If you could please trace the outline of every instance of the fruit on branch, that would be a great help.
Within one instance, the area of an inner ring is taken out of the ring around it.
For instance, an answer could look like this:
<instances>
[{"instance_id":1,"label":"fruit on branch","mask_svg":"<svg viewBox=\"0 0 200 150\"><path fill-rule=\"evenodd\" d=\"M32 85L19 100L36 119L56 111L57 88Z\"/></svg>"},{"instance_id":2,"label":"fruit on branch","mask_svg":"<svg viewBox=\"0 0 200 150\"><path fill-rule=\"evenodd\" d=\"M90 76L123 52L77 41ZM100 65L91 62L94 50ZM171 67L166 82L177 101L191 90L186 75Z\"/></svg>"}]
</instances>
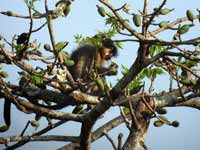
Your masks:
<instances>
[{"instance_id":1,"label":"fruit on branch","mask_svg":"<svg viewBox=\"0 0 200 150\"><path fill-rule=\"evenodd\" d=\"M170 124L174 127L179 127L179 123L180 124L178 121L174 121Z\"/></svg>"},{"instance_id":2,"label":"fruit on branch","mask_svg":"<svg viewBox=\"0 0 200 150\"><path fill-rule=\"evenodd\" d=\"M157 113L163 115L167 113L167 110L164 108L157 108L156 111Z\"/></svg>"},{"instance_id":3,"label":"fruit on branch","mask_svg":"<svg viewBox=\"0 0 200 150\"><path fill-rule=\"evenodd\" d=\"M178 29L177 33L180 34L184 34L188 32L190 27L191 27L191 24L186 24L182 26Z\"/></svg>"},{"instance_id":4,"label":"fruit on branch","mask_svg":"<svg viewBox=\"0 0 200 150\"><path fill-rule=\"evenodd\" d=\"M32 122L31 120L31 125L34 127L39 127L40 123L39 125L39 121L33 120Z\"/></svg>"},{"instance_id":5,"label":"fruit on branch","mask_svg":"<svg viewBox=\"0 0 200 150\"><path fill-rule=\"evenodd\" d=\"M161 15L166 15L170 13L170 12L174 10L174 7L173 9L165 8L163 9L161 9L160 12Z\"/></svg>"},{"instance_id":6,"label":"fruit on branch","mask_svg":"<svg viewBox=\"0 0 200 150\"><path fill-rule=\"evenodd\" d=\"M133 14L133 20L134 24L138 27L142 25L141 15L137 14Z\"/></svg>"},{"instance_id":7,"label":"fruit on branch","mask_svg":"<svg viewBox=\"0 0 200 150\"><path fill-rule=\"evenodd\" d=\"M186 15L189 21L190 20L193 24L194 16L194 15L192 11L191 10L187 10L186 13Z\"/></svg>"},{"instance_id":8,"label":"fruit on branch","mask_svg":"<svg viewBox=\"0 0 200 150\"><path fill-rule=\"evenodd\" d=\"M106 12L104 8L97 5L98 10L97 10L100 16L105 17L106 16Z\"/></svg>"},{"instance_id":9,"label":"fruit on branch","mask_svg":"<svg viewBox=\"0 0 200 150\"><path fill-rule=\"evenodd\" d=\"M167 26L168 25L168 21L162 21L159 23L159 27L162 28Z\"/></svg>"},{"instance_id":10,"label":"fruit on branch","mask_svg":"<svg viewBox=\"0 0 200 150\"><path fill-rule=\"evenodd\" d=\"M9 16L13 16L14 13L12 11L8 11L5 13Z\"/></svg>"},{"instance_id":11,"label":"fruit on branch","mask_svg":"<svg viewBox=\"0 0 200 150\"><path fill-rule=\"evenodd\" d=\"M49 44L44 44L44 49L47 50L51 50L51 48Z\"/></svg>"},{"instance_id":12,"label":"fruit on branch","mask_svg":"<svg viewBox=\"0 0 200 150\"><path fill-rule=\"evenodd\" d=\"M75 64L74 61L70 59L69 54L66 52L62 52L60 53L63 60L64 65L68 67L73 66Z\"/></svg>"}]
</instances>

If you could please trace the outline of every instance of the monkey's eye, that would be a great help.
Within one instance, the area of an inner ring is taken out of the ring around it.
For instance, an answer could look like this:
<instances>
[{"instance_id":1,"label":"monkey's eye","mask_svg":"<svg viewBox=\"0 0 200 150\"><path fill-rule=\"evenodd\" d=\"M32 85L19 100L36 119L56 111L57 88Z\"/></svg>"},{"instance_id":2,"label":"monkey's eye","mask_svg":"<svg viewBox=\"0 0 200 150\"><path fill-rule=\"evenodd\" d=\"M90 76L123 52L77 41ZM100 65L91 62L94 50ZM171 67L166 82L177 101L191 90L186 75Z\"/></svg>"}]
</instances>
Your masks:
<instances>
[{"instance_id":1,"label":"monkey's eye","mask_svg":"<svg viewBox=\"0 0 200 150\"><path fill-rule=\"evenodd\" d=\"M110 54L109 54L105 56L105 60L110 60L113 56L111 52Z\"/></svg>"}]
</instances>

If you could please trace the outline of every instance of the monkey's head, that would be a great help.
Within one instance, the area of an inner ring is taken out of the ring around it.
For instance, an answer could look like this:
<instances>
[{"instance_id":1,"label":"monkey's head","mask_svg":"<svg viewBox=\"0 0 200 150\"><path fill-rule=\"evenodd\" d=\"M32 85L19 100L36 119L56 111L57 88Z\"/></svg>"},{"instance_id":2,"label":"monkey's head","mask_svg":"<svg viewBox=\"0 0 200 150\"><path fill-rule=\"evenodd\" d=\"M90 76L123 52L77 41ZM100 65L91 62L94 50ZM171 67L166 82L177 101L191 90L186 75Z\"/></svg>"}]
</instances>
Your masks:
<instances>
[{"instance_id":1,"label":"monkey's head","mask_svg":"<svg viewBox=\"0 0 200 150\"><path fill-rule=\"evenodd\" d=\"M112 57L116 57L118 55L118 51L116 46L115 46L113 41L109 38L105 38L102 42L102 47L100 49L101 57L106 60L108 60L112 58Z\"/></svg>"},{"instance_id":2,"label":"monkey's head","mask_svg":"<svg viewBox=\"0 0 200 150\"><path fill-rule=\"evenodd\" d=\"M19 35L18 34L17 43L18 44L26 44L26 42L27 42L29 37L29 33L23 33Z\"/></svg>"}]
</instances>

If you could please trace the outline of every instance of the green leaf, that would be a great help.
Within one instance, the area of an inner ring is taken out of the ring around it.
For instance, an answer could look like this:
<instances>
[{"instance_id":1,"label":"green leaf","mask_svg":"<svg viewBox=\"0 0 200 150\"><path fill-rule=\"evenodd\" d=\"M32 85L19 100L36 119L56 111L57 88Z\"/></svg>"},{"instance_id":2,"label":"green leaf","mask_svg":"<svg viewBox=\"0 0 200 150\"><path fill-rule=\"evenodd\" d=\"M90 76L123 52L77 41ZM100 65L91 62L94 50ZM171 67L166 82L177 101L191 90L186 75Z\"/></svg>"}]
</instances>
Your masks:
<instances>
[{"instance_id":1,"label":"green leaf","mask_svg":"<svg viewBox=\"0 0 200 150\"><path fill-rule=\"evenodd\" d=\"M106 18L105 25L109 25L115 30L124 29L124 28L120 22L119 23L118 19L112 14L110 12L108 16L110 17ZM129 21L128 19L126 19L122 21L126 22L130 22Z\"/></svg>"},{"instance_id":2,"label":"green leaf","mask_svg":"<svg viewBox=\"0 0 200 150\"><path fill-rule=\"evenodd\" d=\"M122 109L125 114L129 114L130 113L130 109L127 107L123 107L123 109Z\"/></svg>"},{"instance_id":3,"label":"green leaf","mask_svg":"<svg viewBox=\"0 0 200 150\"><path fill-rule=\"evenodd\" d=\"M189 67L197 66L198 63L196 61L186 60L182 63L186 66Z\"/></svg>"},{"instance_id":4,"label":"green leaf","mask_svg":"<svg viewBox=\"0 0 200 150\"><path fill-rule=\"evenodd\" d=\"M152 46L149 48L150 56L153 57L154 55L156 50L154 46Z\"/></svg>"},{"instance_id":5,"label":"green leaf","mask_svg":"<svg viewBox=\"0 0 200 150\"><path fill-rule=\"evenodd\" d=\"M15 48L17 52L20 52L24 50L25 46L24 44L18 44L18 46L17 44Z\"/></svg>"},{"instance_id":6,"label":"green leaf","mask_svg":"<svg viewBox=\"0 0 200 150\"><path fill-rule=\"evenodd\" d=\"M1 55L0 56L0 62L5 60L5 56Z\"/></svg>"},{"instance_id":7,"label":"green leaf","mask_svg":"<svg viewBox=\"0 0 200 150\"><path fill-rule=\"evenodd\" d=\"M68 42L58 42L57 44L56 42L55 49L56 53L58 53L65 48L68 44Z\"/></svg>"},{"instance_id":8,"label":"green leaf","mask_svg":"<svg viewBox=\"0 0 200 150\"><path fill-rule=\"evenodd\" d=\"M128 71L128 68L122 64L121 67L122 68L121 72L124 76Z\"/></svg>"},{"instance_id":9,"label":"green leaf","mask_svg":"<svg viewBox=\"0 0 200 150\"><path fill-rule=\"evenodd\" d=\"M29 76L26 72L22 71L17 73L21 76L20 77L30 78L29 77Z\"/></svg>"},{"instance_id":10,"label":"green leaf","mask_svg":"<svg viewBox=\"0 0 200 150\"><path fill-rule=\"evenodd\" d=\"M182 56L178 56L178 60L176 61L180 62L181 62L181 61L183 57Z\"/></svg>"},{"instance_id":11,"label":"green leaf","mask_svg":"<svg viewBox=\"0 0 200 150\"><path fill-rule=\"evenodd\" d=\"M73 110L72 113L77 114L78 114L84 109L84 105L80 104L81 105L77 105Z\"/></svg>"},{"instance_id":12,"label":"green leaf","mask_svg":"<svg viewBox=\"0 0 200 150\"><path fill-rule=\"evenodd\" d=\"M165 48L163 46L159 45L152 45L149 50L150 52L150 56L152 57L156 55L157 54L161 53Z\"/></svg>"},{"instance_id":13,"label":"green leaf","mask_svg":"<svg viewBox=\"0 0 200 150\"><path fill-rule=\"evenodd\" d=\"M152 72L150 68L145 68L145 70L144 68L140 74L141 79L142 78L147 77L147 78L151 78L152 74Z\"/></svg>"},{"instance_id":14,"label":"green leaf","mask_svg":"<svg viewBox=\"0 0 200 150\"><path fill-rule=\"evenodd\" d=\"M164 71L160 68L154 68L150 71L152 72L152 77L156 77L158 75L164 74Z\"/></svg>"},{"instance_id":15,"label":"green leaf","mask_svg":"<svg viewBox=\"0 0 200 150\"><path fill-rule=\"evenodd\" d=\"M109 29L109 30L102 31L98 31L96 35L91 37L85 37L79 34L75 35L74 37L76 41L76 43L78 43L80 45L87 43L87 44L91 44L98 47L102 45L102 39L106 37L107 38L112 38L116 33L117 32L113 29ZM115 42L115 45L119 48L121 48L121 43L119 42Z\"/></svg>"},{"instance_id":16,"label":"green leaf","mask_svg":"<svg viewBox=\"0 0 200 150\"><path fill-rule=\"evenodd\" d=\"M103 79L99 77L99 78L96 79L97 86L98 86L102 93L103 92L104 93L105 92L105 88L104 81Z\"/></svg>"},{"instance_id":17,"label":"green leaf","mask_svg":"<svg viewBox=\"0 0 200 150\"><path fill-rule=\"evenodd\" d=\"M82 37L84 36L80 34L76 34L75 36L74 34L75 42L80 44L83 39L85 39Z\"/></svg>"},{"instance_id":18,"label":"green leaf","mask_svg":"<svg viewBox=\"0 0 200 150\"><path fill-rule=\"evenodd\" d=\"M0 36L0 41L4 38L1 34Z\"/></svg>"},{"instance_id":19,"label":"green leaf","mask_svg":"<svg viewBox=\"0 0 200 150\"><path fill-rule=\"evenodd\" d=\"M39 76L34 75L32 76L31 77L32 82L36 85L42 85L44 82L43 77L39 77Z\"/></svg>"},{"instance_id":20,"label":"green leaf","mask_svg":"<svg viewBox=\"0 0 200 150\"><path fill-rule=\"evenodd\" d=\"M4 71L0 71L0 76L3 78L7 78L8 77L8 73Z\"/></svg>"}]
</instances>

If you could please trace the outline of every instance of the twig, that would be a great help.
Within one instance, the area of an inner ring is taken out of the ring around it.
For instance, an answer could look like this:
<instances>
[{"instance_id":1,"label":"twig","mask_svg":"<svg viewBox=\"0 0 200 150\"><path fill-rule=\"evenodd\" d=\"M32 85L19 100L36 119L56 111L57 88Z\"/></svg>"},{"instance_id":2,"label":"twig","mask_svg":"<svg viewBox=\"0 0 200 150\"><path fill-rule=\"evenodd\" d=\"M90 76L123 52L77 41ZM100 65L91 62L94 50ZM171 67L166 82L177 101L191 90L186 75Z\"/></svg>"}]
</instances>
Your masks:
<instances>
[{"instance_id":1,"label":"twig","mask_svg":"<svg viewBox=\"0 0 200 150\"><path fill-rule=\"evenodd\" d=\"M126 4L125 4L119 8L115 9L115 11L119 11L124 8Z\"/></svg>"},{"instance_id":2,"label":"twig","mask_svg":"<svg viewBox=\"0 0 200 150\"><path fill-rule=\"evenodd\" d=\"M165 4L166 4L167 0L164 0L158 8L158 9L154 11L154 12L151 16L147 24L147 29L149 26L152 22L155 17Z\"/></svg>"},{"instance_id":3,"label":"twig","mask_svg":"<svg viewBox=\"0 0 200 150\"><path fill-rule=\"evenodd\" d=\"M166 26L155 30L150 32L154 35L155 35L165 30L169 29L169 28L174 26L183 22L188 21L188 18L186 17L182 17L184 18L179 18L173 21ZM193 19L197 19L200 18L200 16L198 15L193 17L195 18Z\"/></svg>"},{"instance_id":4,"label":"twig","mask_svg":"<svg viewBox=\"0 0 200 150\"><path fill-rule=\"evenodd\" d=\"M114 150L117 150L117 148L115 144L113 139L105 132L103 132L103 133L108 140L111 144Z\"/></svg>"},{"instance_id":5,"label":"twig","mask_svg":"<svg viewBox=\"0 0 200 150\"><path fill-rule=\"evenodd\" d=\"M149 88L148 92L149 90L149 93L152 93L154 89L153 87L155 79L155 77L151 77L151 79Z\"/></svg>"},{"instance_id":6,"label":"twig","mask_svg":"<svg viewBox=\"0 0 200 150\"><path fill-rule=\"evenodd\" d=\"M5 96L9 98L11 101L12 99L12 102L16 105L18 109L24 112L27 112L26 108L18 103L18 102L15 96L13 96L11 92L3 80L1 76L0 77L0 84L4 86L4 88Z\"/></svg>"},{"instance_id":7,"label":"twig","mask_svg":"<svg viewBox=\"0 0 200 150\"><path fill-rule=\"evenodd\" d=\"M39 27L31 31L33 32L31 33L36 32L42 29L47 23L46 21L44 24L43 24Z\"/></svg>"},{"instance_id":8,"label":"twig","mask_svg":"<svg viewBox=\"0 0 200 150\"><path fill-rule=\"evenodd\" d=\"M175 76L177 83L180 94L183 99L183 100L187 100L186 99L181 89L180 82L178 76L178 71L176 71L175 74Z\"/></svg>"},{"instance_id":9,"label":"twig","mask_svg":"<svg viewBox=\"0 0 200 150\"><path fill-rule=\"evenodd\" d=\"M129 121L124 112L121 108L122 107L119 107L121 116L123 117L126 127L131 131L131 126Z\"/></svg>"},{"instance_id":10,"label":"twig","mask_svg":"<svg viewBox=\"0 0 200 150\"><path fill-rule=\"evenodd\" d=\"M129 31L130 33L136 37L141 40L145 40L145 37L141 34L135 31L130 25L128 25L130 24L125 21L124 20L117 11L114 10L116 10L108 1L102 0L98 0L105 5L112 11L119 21L123 26L123 27Z\"/></svg>"},{"instance_id":11,"label":"twig","mask_svg":"<svg viewBox=\"0 0 200 150\"><path fill-rule=\"evenodd\" d=\"M30 119L26 124L26 125L21 134L19 135L22 136L23 136L30 123Z\"/></svg>"},{"instance_id":12,"label":"twig","mask_svg":"<svg viewBox=\"0 0 200 150\"><path fill-rule=\"evenodd\" d=\"M121 132L118 136L118 150L122 150L122 142L123 134Z\"/></svg>"},{"instance_id":13,"label":"twig","mask_svg":"<svg viewBox=\"0 0 200 150\"><path fill-rule=\"evenodd\" d=\"M200 76L193 71L191 69L184 65L180 63L175 61L168 58L166 58L168 61L177 66L181 67L189 72L195 76L195 77L200 78Z\"/></svg>"},{"instance_id":14,"label":"twig","mask_svg":"<svg viewBox=\"0 0 200 150\"><path fill-rule=\"evenodd\" d=\"M138 121L132 106L132 104L130 100L128 101L130 113L132 118L132 122L134 123L136 130L140 129L140 125Z\"/></svg>"},{"instance_id":15,"label":"twig","mask_svg":"<svg viewBox=\"0 0 200 150\"><path fill-rule=\"evenodd\" d=\"M30 19L30 15L26 16L19 14L18 14L14 12L10 13L10 11L0 11L0 14L5 15L10 17L14 17L24 19ZM54 15L54 19L56 19L58 17L55 15L54 14L56 13L52 10L50 10L46 13L39 13L31 18L36 19L42 19L47 17L48 15Z\"/></svg>"},{"instance_id":16,"label":"twig","mask_svg":"<svg viewBox=\"0 0 200 150\"><path fill-rule=\"evenodd\" d=\"M31 136L38 136L46 133L52 129L53 129L67 122L68 121L64 121L62 120L60 121L59 121L51 126L47 126L46 128L42 129L41 130L37 132L32 134ZM10 147L5 150L9 150L10 148L10 150L15 149L19 147L24 145L30 141L28 140L26 141L21 141L11 146L8 146Z\"/></svg>"},{"instance_id":17,"label":"twig","mask_svg":"<svg viewBox=\"0 0 200 150\"><path fill-rule=\"evenodd\" d=\"M146 100L145 98L145 94L142 95L142 100L146 106L151 112L152 113L153 113L156 118L162 122L167 124L170 125L171 125L171 123L167 121L162 119L161 117L156 114L156 113Z\"/></svg>"},{"instance_id":18,"label":"twig","mask_svg":"<svg viewBox=\"0 0 200 150\"><path fill-rule=\"evenodd\" d=\"M50 15L47 16L47 21L49 33L51 41L52 46L54 51L54 55L56 56L52 66L48 73L51 73L56 63L58 58L57 53L55 47L55 38L52 26L52 16ZM49 11L48 8L47 0L45 0L45 9L47 13Z\"/></svg>"},{"instance_id":19,"label":"twig","mask_svg":"<svg viewBox=\"0 0 200 150\"><path fill-rule=\"evenodd\" d=\"M45 136L16 136L4 137L0 137L0 144L4 144L8 142L9 140L9 142L24 141L28 141L26 140L31 141L58 141L73 142L77 142L79 139L79 137L73 136L65 136L51 135L47 135Z\"/></svg>"},{"instance_id":20,"label":"twig","mask_svg":"<svg viewBox=\"0 0 200 150\"><path fill-rule=\"evenodd\" d=\"M148 26L147 21L148 21L146 16L148 12L147 11L148 6L147 8L148 4L148 0L144 0L143 14L143 18L142 23L143 21L142 32L142 33L146 38Z\"/></svg>"},{"instance_id":21,"label":"twig","mask_svg":"<svg viewBox=\"0 0 200 150\"><path fill-rule=\"evenodd\" d=\"M30 10L32 10L30 6L28 6L30 19L30 25L29 30L27 43L26 41L25 45L25 49L29 48L28 47L28 46L30 39L32 31L33 25L32 11Z\"/></svg>"}]
</instances>

